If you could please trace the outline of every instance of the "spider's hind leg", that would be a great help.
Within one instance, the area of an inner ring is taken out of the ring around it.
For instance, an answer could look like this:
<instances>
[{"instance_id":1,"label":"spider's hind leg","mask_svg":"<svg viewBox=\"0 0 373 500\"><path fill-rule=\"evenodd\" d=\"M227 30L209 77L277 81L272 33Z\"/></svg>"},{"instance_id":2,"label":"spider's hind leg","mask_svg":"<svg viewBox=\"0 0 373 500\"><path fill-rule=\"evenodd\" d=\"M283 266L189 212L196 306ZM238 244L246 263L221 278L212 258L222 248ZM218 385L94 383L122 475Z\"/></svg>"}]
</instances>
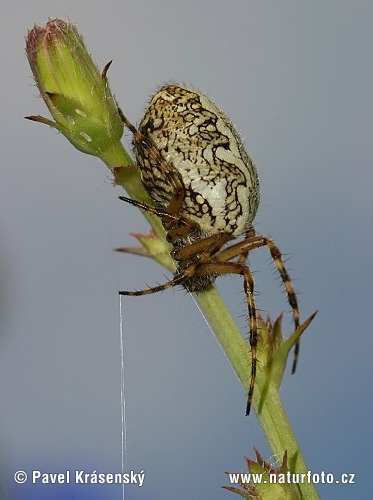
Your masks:
<instances>
[{"instance_id":1,"label":"spider's hind leg","mask_svg":"<svg viewBox=\"0 0 373 500\"><path fill-rule=\"evenodd\" d=\"M244 280L244 288L248 310L249 328L249 340L251 356L251 366L249 384L247 397L246 412L247 417L250 413L255 385L257 368L258 330L257 317L254 293L254 281L250 269L246 265L236 262L229 262L225 260L202 264L196 271L197 274L214 274L218 275L231 274L238 274L243 276Z\"/></svg>"},{"instance_id":2,"label":"spider's hind leg","mask_svg":"<svg viewBox=\"0 0 373 500\"><path fill-rule=\"evenodd\" d=\"M241 264L240 257L242 256L246 256L248 252L261 247L267 247L279 273L288 298L288 302L292 310L294 324L296 329L300 326L298 302L294 287L289 274L286 268L280 251L274 241L265 236L259 235L248 236L244 241L233 245L225 249L219 254L218 259L220 261L227 261L239 256L239 261ZM294 354L294 358L292 368L292 373L295 372L299 355L299 347L300 341L298 340L295 345Z\"/></svg>"},{"instance_id":3,"label":"spider's hind leg","mask_svg":"<svg viewBox=\"0 0 373 500\"><path fill-rule=\"evenodd\" d=\"M281 253L279 249L273 241L267 238L266 240L266 244L270 252L272 258L280 275L282 281L288 297L288 301L292 310L294 324L296 330L300 326L298 302L295 290L289 274L285 266ZM295 344L293 361L291 373L294 374L296 370L297 365L299 356L300 344L299 338Z\"/></svg>"}]
</instances>

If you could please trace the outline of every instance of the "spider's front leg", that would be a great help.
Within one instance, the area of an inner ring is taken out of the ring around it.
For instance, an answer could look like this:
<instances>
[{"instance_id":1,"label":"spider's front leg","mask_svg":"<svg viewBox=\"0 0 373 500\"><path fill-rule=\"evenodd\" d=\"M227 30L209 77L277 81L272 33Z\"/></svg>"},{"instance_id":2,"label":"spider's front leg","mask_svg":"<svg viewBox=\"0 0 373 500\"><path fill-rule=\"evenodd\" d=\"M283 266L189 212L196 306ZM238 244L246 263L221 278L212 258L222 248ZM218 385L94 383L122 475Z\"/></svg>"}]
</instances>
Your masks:
<instances>
[{"instance_id":1,"label":"spider's front leg","mask_svg":"<svg viewBox=\"0 0 373 500\"><path fill-rule=\"evenodd\" d=\"M184 231L188 231L189 222L187 220L177 216L163 209L153 207L144 203L120 195L119 199L135 206L144 211L146 211L158 216L162 219L163 224L167 224L171 226L175 226ZM188 266L188 268L184 269L182 273L175 275L173 279L168 281L162 285L160 285L143 290L123 291L125 290L119 291L119 295L132 296L137 296L150 294L165 290L166 289L181 284L193 274L194 270L194 266Z\"/></svg>"},{"instance_id":2,"label":"spider's front leg","mask_svg":"<svg viewBox=\"0 0 373 500\"><path fill-rule=\"evenodd\" d=\"M157 165L157 167L161 173L163 178L171 189L172 195L167 208L168 214L178 215L180 211L185 198L185 189L179 175L175 169L164 160L158 149L147 132L136 128L126 117L121 109L118 106L118 112L124 124L130 131L133 135L134 151L135 149L136 156L145 157L147 158L147 166L152 165ZM149 122L146 127L153 129L153 124ZM147 183L142 178L145 188ZM146 172L147 168L144 168L144 172Z\"/></svg>"},{"instance_id":3,"label":"spider's front leg","mask_svg":"<svg viewBox=\"0 0 373 500\"><path fill-rule=\"evenodd\" d=\"M157 286L142 290L138 290L126 291L123 290L118 292L120 295L129 296L139 296L151 294L156 293L181 284L189 277L189 272L187 270L182 273L175 275L173 279L168 281L162 285Z\"/></svg>"}]
</instances>

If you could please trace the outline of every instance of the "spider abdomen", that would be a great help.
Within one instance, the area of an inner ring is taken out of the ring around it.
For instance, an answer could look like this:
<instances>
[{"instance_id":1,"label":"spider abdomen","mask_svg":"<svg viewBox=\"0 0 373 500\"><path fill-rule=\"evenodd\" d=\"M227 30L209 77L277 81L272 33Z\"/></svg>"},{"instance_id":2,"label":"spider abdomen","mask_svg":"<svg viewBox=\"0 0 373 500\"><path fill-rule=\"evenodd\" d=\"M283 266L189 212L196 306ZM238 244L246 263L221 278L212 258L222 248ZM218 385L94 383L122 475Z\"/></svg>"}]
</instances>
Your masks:
<instances>
[{"instance_id":1,"label":"spider abdomen","mask_svg":"<svg viewBox=\"0 0 373 500\"><path fill-rule=\"evenodd\" d=\"M259 204L259 183L256 168L243 146L241 139L228 118L211 100L196 91L175 85L165 85L153 96L139 126L139 132L145 140L134 140L134 148L143 183L155 203L165 208L175 195L175 189L165 171L176 174L183 186L184 198L179 214L197 224L201 232L207 236L224 232L236 238L251 226ZM161 167L151 151L155 146L164 163Z\"/></svg>"}]
</instances>

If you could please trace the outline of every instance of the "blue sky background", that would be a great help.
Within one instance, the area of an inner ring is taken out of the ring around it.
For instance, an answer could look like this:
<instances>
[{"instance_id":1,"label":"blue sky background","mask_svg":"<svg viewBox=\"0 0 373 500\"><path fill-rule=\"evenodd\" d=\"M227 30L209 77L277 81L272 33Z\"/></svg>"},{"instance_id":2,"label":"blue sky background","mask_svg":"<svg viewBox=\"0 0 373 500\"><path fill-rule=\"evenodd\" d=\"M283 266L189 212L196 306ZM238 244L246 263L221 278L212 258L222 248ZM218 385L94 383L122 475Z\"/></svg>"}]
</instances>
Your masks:
<instances>
[{"instance_id":1,"label":"blue sky background","mask_svg":"<svg viewBox=\"0 0 373 500\"><path fill-rule=\"evenodd\" d=\"M117 290L137 288L164 280L164 271L153 262L113 253L112 248L134 244L129 232L147 232L147 223L137 211L117 200L122 191L112 186L109 173L97 159L81 154L52 129L22 120L27 114L48 114L33 83L24 52L24 35L35 22L44 23L49 16L68 17L77 24L99 66L113 59L110 75L111 86L129 119L139 122L149 96L164 82L176 81L202 89L225 110L245 138L245 144L257 164L261 183L261 205L256 220L256 229L275 238L281 250L290 255L289 267L299 294L302 319L319 309L318 316L303 338L298 374L286 374L281 391L286 409L310 469L314 472L355 473L356 485L319 486L321 497L331 499L366 498L371 474L371 355L373 346L369 315L372 299L373 157L372 124L373 73L371 60L373 3L366 1L202 1L118 1L106 2L35 0L29 3L15 1L3 6L0 31L2 115L1 119L0 248L0 486L2 499L121 499L120 487L50 486L14 485L12 478L15 470L55 472L78 469L117 472L121 471L121 444L119 306ZM146 297L123 299L126 386L127 468L147 472L143 488L126 487L126 499L228 499L234 496L220 488L228 482L223 472L244 470L243 455L253 456L253 444L269 459L271 455L255 416L244 417L245 393L191 298L180 289ZM292 332L289 309L267 253L263 249L252 256L251 266L255 273L259 307L273 317L286 310L285 331ZM242 328L246 329L244 297L240 277L219 278L217 285Z\"/></svg>"}]
</instances>

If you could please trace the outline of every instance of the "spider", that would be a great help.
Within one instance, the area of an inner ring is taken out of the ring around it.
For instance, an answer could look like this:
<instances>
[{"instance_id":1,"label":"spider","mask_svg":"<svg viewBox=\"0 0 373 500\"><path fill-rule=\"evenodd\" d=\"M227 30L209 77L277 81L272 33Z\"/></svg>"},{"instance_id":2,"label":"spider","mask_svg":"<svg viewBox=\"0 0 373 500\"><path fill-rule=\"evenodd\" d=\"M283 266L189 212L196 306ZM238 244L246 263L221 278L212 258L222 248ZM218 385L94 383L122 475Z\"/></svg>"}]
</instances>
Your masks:
<instances>
[{"instance_id":1,"label":"spider","mask_svg":"<svg viewBox=\"0 0 373 500\"><path fill-rule=\"evenodd\" d=\"M177 270L173 278L162 285L140 291L120 291L120 295L137 296L155 293L180 284L191 292L201 292L213 283L218 276L230 274L242 275L248 311L249 339L251 354L251 369L246 408L246 416L250 413L256 377L258 332L256 307L254 297L254 280L247 263L248 253L255 249L266 245L282 280L292 312L295 328L299 328L299 312L296 294L278 247L266 236L256 234L252 224L259 205L259 180L255 165L245 150L241 139L227 116L206 96L194 90L174 84L163 86L151 99L138 129L118 110L125 125L133 135L133 146L143 185L152 199L154 207L123 196L120 199L159 217L167 233L167 241L172 244L171 256L177 262ZM295 347L292 374L296 368L299 351L299 341ZM245 240L232 244L228 243L243 235Z\"/></svg>"}]
</instances>

